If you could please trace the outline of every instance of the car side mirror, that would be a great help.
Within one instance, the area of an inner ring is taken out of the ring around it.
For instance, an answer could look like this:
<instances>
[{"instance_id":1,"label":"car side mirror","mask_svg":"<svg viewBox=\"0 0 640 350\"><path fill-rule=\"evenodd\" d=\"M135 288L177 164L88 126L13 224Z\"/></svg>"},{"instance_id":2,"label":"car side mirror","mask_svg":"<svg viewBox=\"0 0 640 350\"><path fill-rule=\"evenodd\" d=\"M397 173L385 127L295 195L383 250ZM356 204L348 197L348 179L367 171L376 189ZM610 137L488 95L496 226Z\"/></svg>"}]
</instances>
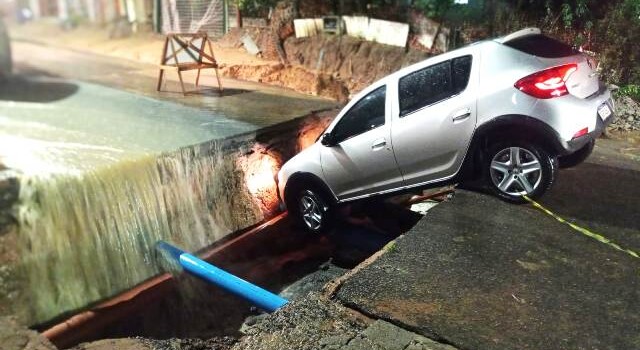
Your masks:
<instances>
[{"instance_id":1,"label":"car side mirror","mask_svg":"<svg viewBox=\"0 0 640 350\"><path fill-rule=\"evenodd\" d=\"M321 141L321 144L327 147L331 147L335 145L336 145L336 143L335 136L331 133L325 133L321 138L320 143Z\"/></svg>"}]
</instances>

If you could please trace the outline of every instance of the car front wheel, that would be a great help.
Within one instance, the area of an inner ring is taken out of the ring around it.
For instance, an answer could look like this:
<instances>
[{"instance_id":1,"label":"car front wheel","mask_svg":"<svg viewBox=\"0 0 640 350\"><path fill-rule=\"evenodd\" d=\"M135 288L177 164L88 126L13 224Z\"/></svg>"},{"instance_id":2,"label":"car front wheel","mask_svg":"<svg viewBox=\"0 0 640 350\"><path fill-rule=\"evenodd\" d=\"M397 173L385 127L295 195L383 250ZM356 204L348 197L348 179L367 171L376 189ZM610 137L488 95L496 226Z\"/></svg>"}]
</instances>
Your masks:
<instances>
[{"instance_id":1,"label":"car front wheel","mask_svg":"<svg viewBox=\"0 0 640 350\"><path fill-rule=\"evenodd\" d=\"M516 203L525 203L524 194L533 199L539 197L551 187L555 179L557 170L557 158L551 155L543 148L531 143L515 141L495 145L488 150L485 176L488 185L497 196L505 200Z\"/></svg>"},{"instance_id":2,"label":"car front wheel","mask_svg":"<svg viewBox=\"0 0 640 350\"><path fill-rule=\"evenodd\" d=\"M331 222L329 200L322 192L314 188L303 188L295 192L291 202L287 204L289 211L293 215L297 222L301 225L308 231L312 233L324 233L329 227Z\"/></svg>"}]
</instances>

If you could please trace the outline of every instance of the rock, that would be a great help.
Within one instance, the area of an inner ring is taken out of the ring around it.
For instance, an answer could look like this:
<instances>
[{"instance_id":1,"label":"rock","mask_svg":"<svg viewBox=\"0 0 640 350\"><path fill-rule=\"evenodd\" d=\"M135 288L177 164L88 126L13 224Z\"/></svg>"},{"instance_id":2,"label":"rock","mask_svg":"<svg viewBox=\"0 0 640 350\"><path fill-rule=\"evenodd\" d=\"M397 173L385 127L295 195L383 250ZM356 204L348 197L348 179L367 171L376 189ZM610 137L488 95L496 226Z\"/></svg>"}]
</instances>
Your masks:
<instances>
[{"instance_id":1,"label":"rock","mask_svg":"<svg viewBox=\"0 0 640 350\"><path fill-rule=\"evenodd\" d=\"M345 308L324 299L316 293L311 293L307 297L292 301L281 309L261 320L254 326L247 330L247 335L234 345L233 349L238 350L279 349L318 349L320 344L324 344L329 348L335 348L340 344L345 344L366 328L366 324L360 320L355 319Z\"/></svg>"},{"instance_id":2,"label":"rock","mask_svg":"<svg viewBox=\"0 0 640 350\"><path fill-rule=\"evenodd\" d=\"M153 340L145 339L143 342L148 345L150 349L155 350L226 350L230 349L236 341L236 338L226 337L215 337L217 338L203 339L176 339L176 338L165 340Z\"/></svg>"},{"instance_id":3,"label":"rock","mask_svg":"<svg viewBox=\"0 0 640 350\"><path fill-rule=\"evenodd\" d=\"M454 347L436 342L382 320L377 320L371 323L367 319L340 305L312 292L304 298L294 300L281 309L259 321L255 326L247 330L247 335L234 345L233 350L283 349L364 350L381 350L404 349L410 346L417 350L455 350Z\"/></svg>"},{"instance_id":4,"label":"rock","mask_svg":"<svg viewBox=\"0 0 640 350\"><path fill-rule=\"evenodd\" d=\"M164 350L229 350L236 340L234 338L226 337L218 337L220 338L202 339L179 339L175 338L163 340L136 338L108 339L87 343L83 343L71 349L74 350Z\"/></svg>"},{"instance_id":5,"label":"rock","mask_svg":"<svg viewBox=\"0 0 640 350\"><path fill-rule=\"evenodd\" d=\"M0 317L0 347L4 350L56 350L56 347L47 339L38 333L23 326L19 325L15 318L11 317Z\"/></svg>"},{"instance_id":6,"label":"rock","mask_svg":"<svg viewBox=\"0 0 640 350\"><path fill-rule=\"evenodd\" d=\"M375 344L384 349L402 349L409 345L415 338L422 338L422 337L382 320L377 320L362 333Z\"/></svg>"},{"instance_id":7,"label":"rock","mask_svg":"<svg viewBox=\"0 0 640 350\"><path fill-rule=\"evenodd\" d=\"M615 104L615 115L616 119L612 122L608 128L610 130L615 130L627 132L640 130L640 103L627 96L614 96Z\"/></svg>"},{"instance_id":8,"label":"rock","mask_svg":"<svg viewBox=\"0 0 640 350\"><path fill-rule=\"evenodd\" d=\"M152 350L153 348L140 339L132 339L126 338L124 339L109 339L86 343L81 344L71 349L74 350L109 350L113 349L122 350Z\"/></svg>"}]
</instances>

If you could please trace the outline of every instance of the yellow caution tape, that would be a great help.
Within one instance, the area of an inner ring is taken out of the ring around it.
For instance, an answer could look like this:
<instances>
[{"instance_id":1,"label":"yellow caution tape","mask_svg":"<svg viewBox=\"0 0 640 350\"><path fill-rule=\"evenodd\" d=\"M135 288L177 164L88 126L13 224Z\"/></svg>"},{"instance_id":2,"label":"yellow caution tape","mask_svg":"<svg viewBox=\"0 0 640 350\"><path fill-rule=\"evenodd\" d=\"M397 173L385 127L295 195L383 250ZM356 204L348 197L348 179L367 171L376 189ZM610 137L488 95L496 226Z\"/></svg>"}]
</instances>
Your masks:
<instances>
[{"instance_id":1,"label":"yellow caution tape","mask_svg":"<svg viewBox=\"0 0 640 350\"><path fill-rule=\"evenodd\" d=\"M569 226L573 229L589 237L607 245L617 250L628 254L636 258L640 258L640 255L634 251L624 248L617 244L600 234L596 233L572 223L564 219L551 211L532 199L525 195L522 197L534 206L534 207L556 219L558 221Z\"/></svg>"}]
</instances>

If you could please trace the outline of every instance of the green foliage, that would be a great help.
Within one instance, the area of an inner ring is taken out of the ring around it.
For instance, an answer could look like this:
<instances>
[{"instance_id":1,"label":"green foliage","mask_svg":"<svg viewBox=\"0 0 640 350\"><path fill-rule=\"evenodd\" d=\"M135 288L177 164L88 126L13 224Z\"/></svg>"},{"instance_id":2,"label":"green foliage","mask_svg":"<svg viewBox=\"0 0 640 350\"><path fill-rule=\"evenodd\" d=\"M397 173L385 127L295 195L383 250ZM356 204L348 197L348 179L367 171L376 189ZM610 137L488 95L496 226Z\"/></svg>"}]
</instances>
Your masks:
<instances>
[{"instance_id":1,"label":"green foliage","mask_svg":"<svg viewBox=\"0 0 640 350\"><path fill-rule=\"evenodd\" d=\"M275 7L277 0L235 0L238 7L243 15L249 17L265 17L268 12L270 7Z\"/></svg>"},{"instance_id":2,"label":"green foliage","mask_svg":"<svg viewBox=\"0 0 640 350\"><path fill-rule=\"evenodd\" d=\"M454 4L454 0L414 0L413 4L415 8L420 9L424 12L427 17L434 18L443 18L448 11L452 8Z\"/></svg>"},{"instance_id":3,"label":"green foliage","mask_svg":"<svg viewBox=\"0 0 640 350\"><path fill-rule=\"evenodd\" d=\"M561 17L565 28L571 28L573 23L574 17L574 13L571 7L568 3L563 3L561 6Z\"/></svg>"},{"instance_id":4,"label":"green foliage","mask_svg":"<svg viewBox=\"0 0 640 350\"><path fill-rule=\"evenodd\" d=\"M596 39L593 50L598 53L602 68L602 77L610 82L622 85L631 84L640 86L640 0L620 0L609 7L604 17L596 24Z\"/></svg>"},{"instance_id":5,"label":"green foliage","mask_svg":"<svg viewBox=\"0 0 640 350\"><path fill-rule=\"evenodd\" d=\"M609 1L589 0L479 0L476 11L456 12L466 14L461 27L473 28L477 33L479 28L489 37L501 35L530 26L539 27L547 34L574 45L596 53L600 62L601 76L605 81L622 85L632 84L640 86L640 0L615 0ZM475 36L472 40L480 39Z\"/></svg>"},{"instance_id":6,"label":"green foliage","mask_svg":"<svg viewBox=\"0 0 640 350\"><path fill-rule=\"evenodd\" d=\"M619 96L627 96L639 102L640 102L640 85L635 85L631 84L622 87L617 90L616 93Z\"/></svg>"},{"instance_id":7,"label":"green foliage","mask_svg":"<svg viewBox=\"0 0 640 350\"><path fill-rule=\"evenodd\" d=\"M397 245L396 241L392 241L388 243L382 248L386 251L392 253L390 252L395 252L397 249Z\"/></svg>"}]
</instances>

